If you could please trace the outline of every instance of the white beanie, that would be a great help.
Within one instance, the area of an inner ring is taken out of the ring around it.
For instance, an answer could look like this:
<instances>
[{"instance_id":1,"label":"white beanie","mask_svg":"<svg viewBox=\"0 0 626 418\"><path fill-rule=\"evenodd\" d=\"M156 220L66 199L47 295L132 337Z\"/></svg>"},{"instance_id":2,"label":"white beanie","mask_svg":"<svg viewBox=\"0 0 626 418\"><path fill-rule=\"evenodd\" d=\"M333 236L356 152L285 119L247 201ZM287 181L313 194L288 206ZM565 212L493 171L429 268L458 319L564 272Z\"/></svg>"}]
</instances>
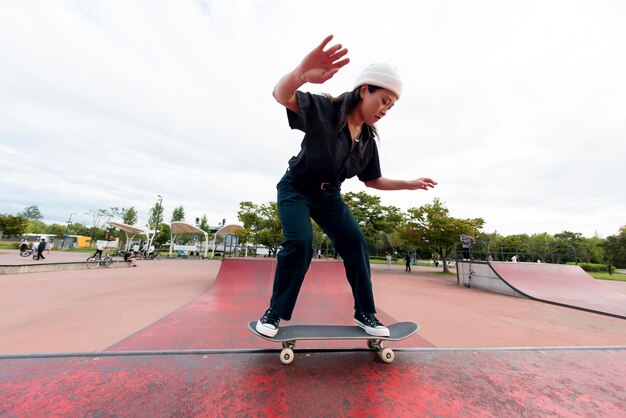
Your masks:
<instances>
[{"instance_id":1,"label":"white beanie","mask_svg":"<svg viewBox=\"0 0 626 418\"><path fill-rule=\"evenodd\" d=\"M403 86L398 69L396 67L386 63L374 63L366 67L357 79L354 88L358 87L365 84L384 88L393 92L397 97L399 99L401 95Z\"/></svg>"}]
</instances>

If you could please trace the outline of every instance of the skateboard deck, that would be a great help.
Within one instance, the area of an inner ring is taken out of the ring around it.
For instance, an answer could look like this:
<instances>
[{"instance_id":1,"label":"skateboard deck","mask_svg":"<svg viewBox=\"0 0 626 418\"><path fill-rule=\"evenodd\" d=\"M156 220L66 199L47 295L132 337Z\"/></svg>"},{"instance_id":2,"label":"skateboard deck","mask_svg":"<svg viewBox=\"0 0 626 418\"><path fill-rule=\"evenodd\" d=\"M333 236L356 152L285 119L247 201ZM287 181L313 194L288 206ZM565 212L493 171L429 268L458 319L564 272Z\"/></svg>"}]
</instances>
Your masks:
<instances>
[{"instance_id":1,"label":"skateboard deck","mask_svg":"<svg viewBox=\"0 0 626 418\"><path fill-rule=\"evenodd\" d=\"M390 333L389 337L374 336L366 333L363 329L357 326L333 325L302 325L280 326L276 337L267 337L257 332L255 328L257 321L250 321L248 325L249 330L256 335L266 340L278 343L282 343L283 349L280 355L280 359L283 364L290 364L294 358L293 348L295 348L296 340L367 340L368 347L376 351L383 362L388 363L392 363L395 357L392 349L383 346L383 341L398 341L407 338L416 333L419 328L418 324L411 322L400 322L388 326Z\"/></svg>"}]
</instances>

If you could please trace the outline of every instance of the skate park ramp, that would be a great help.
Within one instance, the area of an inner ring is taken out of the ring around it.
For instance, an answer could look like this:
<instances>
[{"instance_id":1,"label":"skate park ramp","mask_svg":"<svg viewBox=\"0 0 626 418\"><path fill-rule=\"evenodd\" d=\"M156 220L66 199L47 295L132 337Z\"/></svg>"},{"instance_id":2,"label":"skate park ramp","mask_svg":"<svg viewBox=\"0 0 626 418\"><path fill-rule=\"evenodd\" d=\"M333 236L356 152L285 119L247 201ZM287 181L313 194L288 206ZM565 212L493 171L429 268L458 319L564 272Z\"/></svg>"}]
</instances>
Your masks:
<instances>
[{"instance_id":1,"label":"skate park ramp","mask_svg":"<svg viewBox=\"0 0 626 418\"><path fill-rule=\"evenodd\" d=\"M577 350L438 350L402 351L391 366L375 361L368 352L314 352L302 356L289 366L280 364L277 354L250 351L221 352L125 354L105 353L67 357L0 359L0 417L110 417L258 417L281 416L314 417L418 417L427 416L450 417L623 417L626 407L625 384L626 349L613 348Z\"/></svg>"},{"instance_id":2,"label":"skate park ramp","mask_svg":"<svg viewBox=\"0 0 626 418\"><path fill-rule=\"evenodd\" d=\"M268 307L271 295L276 261L272 259L246 260L241 259L228 259L223 261L213 287L197 299L108 349L114 351L214 349L277 348L277 344L263 340L247 330L248 322L258 319ZM291 321L282 321L283 325L312 324L353 325L354 303L350 287L346 279L343 263L335 261L312 262L306 276ZM353 347L355 343L348 341L302 341L298 347L309 348L339 347L344 348ZM392 343L397 347L433 347L429 342L420 337L419 333L405 340ZM384 324L401 321L379 310L379 317Z\"/></svg>"},{"instance_id":3,"label":"skate park ramp","mask_svg":"<svg viewBox=\"0 0 626 418\"><path fill-rule=\"evenodd\" d=\"M271 260L224 260L215 280L205 293L118 343L107 351L18 355L0 355L0 417L83 416L158 417L255 416L461 416L480 417L535 416L622 416L626 406L625 386L626 346L505 348L499 349L462 348L456 349L434 348L418 334L404 341L406 346L393 345L397 355L393 364L385 364L364 347L315 346L311 349L299 350L293 363L287 366L281 364L278 356L279 346L256 337L246 329L246 323L265 309L270 296L275 262ZM342 265L334 262L316 262L311 266L291 323L351 323L352 298ZM508 304L511 298L479 292L470 292ZM394 280L417 280L407 272L388 276ZM450 281L444 288L464 297L465 292ZM381 310L380 316L385 323L408 318L395 318ZM572 310L573 316L598 316ZM621 320L605 317L600 320L622 324ZM180 267L174 278L186 274ZM433 310L432 315L443 316L444 312Z\"/></svg>"},{"instance_id":4,"label":"skate park ramp","mask_svg":"<svg viewBox=\"0 0 626 418\"><path fill-rule=\"evenodd\" d=\"M579 265L570 265L539 263L499 262L459 262L457 271L460 285L521 297L526 297L534 300L611 316L626 319L626 296L615 292L601 282L588 275Z\"/></svg>"}]
</instances>

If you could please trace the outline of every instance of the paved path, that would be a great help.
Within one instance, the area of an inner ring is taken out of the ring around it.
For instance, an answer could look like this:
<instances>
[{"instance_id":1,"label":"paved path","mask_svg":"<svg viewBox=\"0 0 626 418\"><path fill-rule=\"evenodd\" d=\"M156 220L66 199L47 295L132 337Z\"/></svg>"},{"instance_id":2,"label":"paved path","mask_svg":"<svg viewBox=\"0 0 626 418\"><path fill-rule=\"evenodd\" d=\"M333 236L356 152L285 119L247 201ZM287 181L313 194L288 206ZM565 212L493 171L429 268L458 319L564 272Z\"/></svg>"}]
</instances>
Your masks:
<instances>
[{"instance_id":1,"label":"paved path","mask_svg":"<svg viewBox=\"0 0 626 418\"><path fill-rule=\"evenodd\" d=\"M169 260L139 261L139 268L107 269L0 275L0 354L100 351L114 346L204 296L212 287L221 263L217 260ZM623 320L518 298L458 287L455 276L435 274L433 268L414 268L412 273L405 273L403 265L393 266L389 272L384 265L372 265L373 283L378 307L387 320L408 320L420 323L419 337L425 341L418 346L453 347L507 347L554 346L626 345L626 327ZM268 291L266 287L262 294L253 294L248 304L239 304L243 308L254 302L253 314L267 305ZM200 315L184 326L201 327L220 318ZM348 305L346 312L334 320L341 322L351 321ZM172 338L168 343L169 348L185 349L190 347L177 345ZM307 314L303 310L292 322L305 319ZM339 284L346 287L344 278L338 277ZM267 283L271 282L271 273L267 273Z\"/></svg>"}]
</instances>

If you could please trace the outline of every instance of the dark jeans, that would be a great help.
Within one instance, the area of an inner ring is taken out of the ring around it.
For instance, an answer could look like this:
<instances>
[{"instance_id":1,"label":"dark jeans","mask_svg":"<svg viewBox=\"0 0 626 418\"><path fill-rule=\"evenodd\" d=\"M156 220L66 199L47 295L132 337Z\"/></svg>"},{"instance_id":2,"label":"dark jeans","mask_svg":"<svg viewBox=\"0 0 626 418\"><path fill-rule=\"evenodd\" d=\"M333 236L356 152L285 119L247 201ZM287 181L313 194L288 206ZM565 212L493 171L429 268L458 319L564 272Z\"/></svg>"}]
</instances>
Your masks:
<instances>
[{"instance_id":1,"label":"dark jeans","mask_svg":"<svg viewBox=\"0 0 626 418\"><path fill-rule=\"evenodd\" d=\"M283 249L277 254L277 264L270 307L284 320L291 319L298 295L313 255L313 236L311 218L317 223L332 241L339 255L343 258L347 279L351 287L355 303L355 312L376 313L372 289L368 251L364 236L341 196L339 189L323 191L311 185L306 185L296 178L293 173L287 172L278 184L278 210L284 234Z\"/></svg>"}]
</instances>

